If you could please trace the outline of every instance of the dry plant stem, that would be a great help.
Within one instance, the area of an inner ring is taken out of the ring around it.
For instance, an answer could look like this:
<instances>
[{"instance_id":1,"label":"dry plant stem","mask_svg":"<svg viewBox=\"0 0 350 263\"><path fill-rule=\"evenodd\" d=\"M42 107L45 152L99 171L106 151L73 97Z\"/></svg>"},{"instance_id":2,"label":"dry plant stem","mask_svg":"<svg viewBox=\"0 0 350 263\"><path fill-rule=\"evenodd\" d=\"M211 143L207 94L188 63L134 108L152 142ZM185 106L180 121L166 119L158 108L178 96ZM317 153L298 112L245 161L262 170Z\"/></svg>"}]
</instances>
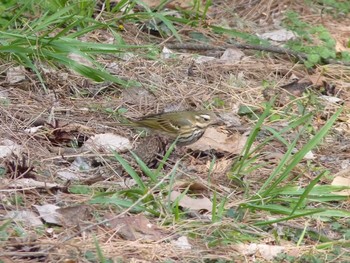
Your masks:
<instances>
[{"instance_id":1,"label":"dry plant stem","mask_svg":"<svg viewBox=\"0 0 350 263\"><path fill-rule=\"evenodd\" d=\"M47 256L47 254L44 250L44 252L21 252L18 251L14 252L1 252L0 256L9 257L38 257L42 256L43 257ZM58 253L57 255L59 255Z\"/></svg>"},{"instance_id":2,"label":"dry plant stem","mask_svg":"<svg viewBox=\"0 0 350 263\"><path fill-rule=\"evenodd\" d=\"M136 206L163 183L172 173L179 163L179 160L174 166L172 170L165 176L153 187L144 195L139 199L132 205L127 209L121 213L116 216L91 225L84 228L76 233L65 238L61 241L60 245L65 242L66 242L79 235L86 231L95 227L109 222L121 217L130 211ZM54 245L44 250L43 252L47 252L58 245Z\"/></svg>"},{"instance_id":3,"label":"dry plant stem","mask_svg":"<svg viewBox=\"0 0 350 263\"><path fill-rule=\"evenodd\" d=\"M264 46L258 45L242 44L238 43L220 46L205 45L199 44L188 44L169 44L166 46L170 49L177 49L200 50L220 50L224 51L228 48L251 49L252 50L265 51L273 53L284 54L289 56L293 56L303 63L307 58L307 54L295 51L288 49L275 46ZM350 66L350 63L338 61L331 59L326 59L323 61L327 64L338 64L348 66Z\"/></svg>"},{"instance_id":4,"label":"dry plant stem","mask_svg":"<svg viewBox=\"0 0 350 263\"><path fill-rule=\"evenodd\" d=\"M205 45L197 44L173 44L167 45L168 48L173 49L179 49L200 50L225 50L228 48L250 49L254 50L272 52L272 53L285 54L287 55L296 57L298 60L303 61L307 59L307 55L303 53L298 52L283 48L275 46L268 46L254 45L246 44L234 43L236 44L232 44L220 46Z\"/></svg>"}]
</instances>

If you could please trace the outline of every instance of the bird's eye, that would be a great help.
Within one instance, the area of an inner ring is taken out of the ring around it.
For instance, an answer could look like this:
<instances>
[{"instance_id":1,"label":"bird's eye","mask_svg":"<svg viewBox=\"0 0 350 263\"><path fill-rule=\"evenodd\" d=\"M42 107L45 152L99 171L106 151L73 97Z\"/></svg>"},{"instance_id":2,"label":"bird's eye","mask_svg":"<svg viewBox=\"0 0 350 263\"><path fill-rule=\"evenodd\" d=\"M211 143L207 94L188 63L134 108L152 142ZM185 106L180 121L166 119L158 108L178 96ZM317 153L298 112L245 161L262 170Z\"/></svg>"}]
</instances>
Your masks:
<instances>
[{"instance_id":1,"label":"bird's eye","mask_svg":"<svg viewBox=\"0 0 350 263\"><path fill-rule=\"evenodd\" d=\"M203 119L202 120L206 121L210 121L211 119L211 117L209 115L203 114L199 116Z\"/></svg>"}]
</instances>

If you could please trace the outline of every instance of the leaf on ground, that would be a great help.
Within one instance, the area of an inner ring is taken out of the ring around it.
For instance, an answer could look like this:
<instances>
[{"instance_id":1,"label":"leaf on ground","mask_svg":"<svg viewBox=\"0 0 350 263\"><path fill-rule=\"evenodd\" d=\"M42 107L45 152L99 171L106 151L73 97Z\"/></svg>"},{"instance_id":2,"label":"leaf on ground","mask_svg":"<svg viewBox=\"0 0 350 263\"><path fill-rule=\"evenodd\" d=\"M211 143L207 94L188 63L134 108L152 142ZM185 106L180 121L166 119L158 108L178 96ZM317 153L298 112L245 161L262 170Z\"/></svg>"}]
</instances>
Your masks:
<instances>
[{"instance_id":1,"label":"leaf on ground","mask_svg":"<svg viewBox=\"0 0 350 263\"><path fill-rule=\"evenodd\" d=\"M89 127L76 123L62 123L54 119L53 124L47 124L46 126L47 130L46 135L47 133L47 138L56 145L58 144L67 143L70 145L72 141L73 141L79 137L83 136L82 135L86 136L92 134L92 129ZM39 133L42 133L41 132L39 128Z\"/></svg>"},{"instance_id":2,"label":"leaf on ground","mask_svg":"<svg viewBox=\"0 0 350 263\"><path fill-rule=\"evenodd\" d=\"M235 246L238 252L239 252L244 255L248 256L252 256L254 255L263 257L265 260L272 261L274 257L276 257L278 254L283 252L285 248L282 246L275 246L271 245L261 244L251 243L253 244L242 244Z\"/></svg>"},{"instance_id":3,"label":"leaf on ground","mask_svg":"<svg viewBox=\"0 0 350 263\"><path fill-rule=\"evenodd\" d=\"M170 200L174 202L177 198L181 198L178 203L180 207L186 208L192 210L205 210L211 212L212 210L212 203L209 199L205 197L199 198L193 198L186 195L182 197L180 197L182 193L178 191L172 191L170 194Z\"/></svg>"},{"instance_id":4,"label":"leaf on ground","mask_svg":"<svg viewBox=\"0 0 350 263\"><path fill-rule=\"evenodd\" d=\"M149 8L153 8L157 7L163 2L165 1L157 0L143 0L143 1Z\"/></svg>"},{"instance_id":5,"label":"leaf on ground","mask_svg":"<svg viewBox=\"0 0 350 263\"><path fill-rule=\"evenodd\" d=\"M34 205L38 211L41 217L46 223L55 224L60 226L71 227L79 225L83 221L87 220L90 215L90 208L86 205L80 205L68 207L61 208L55 205L50 204L40 205Z\"/></svg>"},{"instance_id":6,"label":"leaf on ground","mask_svg":"<svg viewBox=\"0 0 350 263\"><path fill-rule=\"evenodd\" d=\"M16 83L20 82L26 79L26 71L24 67L25 66L16 66L18 67L13 67L9 68L6 74L6 82L13 84Z\"/></svg>"},{"instance_id":7,"label":"leaf on ground","mask_svg":"<svg viewBox=\"0 0 350 263\"><path fill-rule=\"evenodd\" d=\"M19 155L22 148L22 147L13 141L12 140L4 139L0 141L0 158L4 158L12 154Z\"/></svg>"},{"instance_id":8,"label":"leaf on ground","mask_svg":"<svg viewBox=\"0 0 350 263\"><path fill-rule=\"evenodd\" d=\"M218 61L218 59L214 57L199 55L200 56L196 56L196 58L194 60L195 63L198 64L206 63L212 61Z\"/></svg>"},{"instance_id":9,"label":"leaf on ground","mask_svg":"<svg viewBox=\"0 0 350 263\"><path fill-rule=\"evenodd\" d=\"M141 214L134 216L127 216L119 218L116 218L110 221L110 227L117 230L118 235L127 240L137 240L141 239L145 241L157 241L166 237L166 234L159 228L155 225L150 222L146 217ZM108 218L113 218L115 215L110 214L105 217Z\"/></svg>"},{"instance_id":10,"label":"leaf on ground","mask_svg":"<svg viewBox=\"0 0 350 263\"><path fill-rule=\"evenodd\" d=\"M308 76L307 78L312 84L316 86L316 85L320 85L328 79L324 76L323 77L323 73L319 72L317 72L313 74Z\"/></svg>"},{"instance_id":11,"label":"leaf on ground","mask_svg":"<svg viewBox=\"0 0 350 263\"><path fill-rule=\"evenodd\" d=\"M335 46L336 53L345 51L350 52L349 40L350 36L349 26L347 25L342 25L338 23L334 23L330 20L331 21L327 21L324 25L329 31L329 32L336 43Z\"/></svg>"},{"instance_id":12,"label":"leaf on ground","mask_svg":"<svg viewBox=\"0 0 350 263\"><path fill-rule=\"evenodd\" d=\"M279 87L283 90L276 90L278 92L275 94L280 94L282 92L286 91L287 93L282 95L287 96L292 95L297 97L301 97L308 87L310 87L314 84L308 79L304 78L303 79L299 79L293 80L290 83L282 85Z\"/></svg>"},{"instance_id":13,"label":"leaf on ground","mask_svg":"<svg viewBox=\"0 0 350 263\"><path fill-rule=\"evenodd\" d=\"M170 49L165 46L164 46L162 50L161 57L164 59L169 59L173 56L174 52Z\"/></svg>"},{"instance_id":14,"label":"leaf on ground","mask_svg":"<svg viewBox=\"0 0 350 263\"><path fill-rule=\"evenodd\" d=\"M191 0L175 0L171 1L168 1L168 4L167 2L166 7L170 9L181 10L193 8L193 1ZM199 11L201 12L203 11L201 7ZM150 1L152 0L148 0Z\"/></svg>"},{"instance_id":15,"label":"leaf on ground","mask_svg":"<svg viewBox=\"0 0 350 263\"><path fill-rule=\"evenodd\" d=\"M212 168L210 167L212 166L211 161L208 161L206 165L206 171L210 171L210 169L212 169L210 174L219 176L226 175L227 171L232 167L232 160L230 159L220 159L218 160L217 160Z\"/></svg>"},{"instance_id":16,"label":"leaf on ground","mask_svg":"<svg viewBox=\"0 0 350 263\"><path fill-rule=\"evenodd\" d=\"M24 130L25 133L32 134L36 134L40 132L38 131L42 131L44 126L42 125L38 125L40 126L32 127L28 128Z\"/></svg>"},{"instance_id":17,"label":"leaf on ground","mask_svg":"<svg viewBox=\"0 0 350 263\"><path fill-rule=\"evenodd\" d=\"M285 42L291 40L298 38L297 37L294 32L284 29L278 29L280 30L276 30L269 32L268 32L261 34L259 34L257 35L263 39L270 40L277 42Z\"/></svg>"},{"instance_id":18,"label":"leaf on ground","mask_svg":"<svg viewBox=\"0 0 350 263\"><path fill-rule=\"evenodd\" d=\"M24 225L36 227L41 226L43 225L42 221L38 218L38 215L31 211L23 210L19 211L10 211L3 217L6 218L10 218L16 221L20 221L24 223Z\"/></svg>"},{"instance_id":19,"label":"leaf on ground","mask_svg":"<svg viewBox=\"0 0 350 263\"><path fill-rule=\"evenodd\" d=\"M10 96L8 95L10 95L8 91L4 89L2 88L4 87L0 87L0 101L4 102L6 101L10 101Z\"/></svg>"},{"instance_id":20,"label":"leaf on ground","mask_svg":"<svg viewBox=\"0 0 350 263\"><path fill-rule=\"evenodd\" d=\"M90 134L93 132L92 128L85 125L84 125L77 123L70 123L66 124L60 124L59 127L55 127L56 129L59 128L60 132L71 133L77 132L83 134L88 133L86 134Z\"/></svg>"},{"instance_id":21,"label":"leaf on ground","mask_svg":"<svg viewBox=\"0 0 350 263\"><path fill-rule=\"evenodd\" d=\"M310 152L307 152L303 158L303 159L307 160L311 160L316 159L316 158L313 152L312 151L308 151Z\"/></svg>"},{"instance_id":22,"label":"leaf on ground","mask_svg":"<svg viewBox=\"0 0 350 263\"><path fill-rule=\"evenodd\" d=\"M227 152L233 154L239 154L242 150L246 142L247 137L238 133L233 134L229 135L210 126L206 131L202 137L196 142L190 145L186 146L188 148L194 151L201 151L214 150L218 152Z\"/></svg>"},{"instance_id":23,"label":"leaf on ground","mask_svg":"<svg viewBox=\"0 0 350 263\"><path fill-rule=\"evenodd\" d=\"M193 0L174 0L170 1L154 0L143 0L142 2L147 5L150 9L154 9L164 4L164 7L168 9L180 10L194 8ZM168 13L172 14L174 16L179 16L178 11L170 11L168 10ZM203 11L201 7L198 11L202 12Z\"/></svg>"},{"instance_id":24,"label":"leaf on ground","mask_svg":"<svg viewBox=\"0 0 350 263\"><path fill-rule=\"evenodd\" d=\"M208 187L201 183L199 182L177 181L174 183L173 190L181 191L187 188L188 188L189 193L198 194L196 195L203 194L207 194L208 192Z\"/></svg>"},{"instance_id":25,"label":"leaf on ground","mask_svg":"<svg viewBox=\"0 0 350 263\"><path fill-rule=\"evenodd\" d=\"M322 99L328 102L335 104L343 101L342 99L334 96L320 95L322 96L318 96Z\"/></svg>"},{"instance_id":26,"label":"leaf on ground","mask_svg":"<svg viewBox=\"0 0 350 263\"><path fill-rule=\"evenodd\" d=\"M130 142L127 138L117 135L111 133L108 133L104 134L97 134L89 138L85 143L83 147L83 150L97 151L105 151L109 152L114 151L120 152L125 151L132 148L132 146Z\"/></svg>"},{"instance_id":27,"label":"leaf on ground","mask_svg":"<svg viewBox=\"0 0 350 263\"><path fill-rule=\"evenodd\" d=\"M231 64L238 63L245 55L242 51L237 48L229 48L225 50L223 54L220 58L220 60L225 62L225 64Z\"/></svg>"},{"instance_id":28,"label":"leaf on ground","mask_svg":"<svg viewBox=\"0 0 350 263\"><path fill-rule=\"evenodd\" d=\"M91 215L90 207L86 205L77 205L75 206L65 207L57 209L56 212L58 213L57 218L59 220L60 224L66 227L71 227L78 226L89 219Z\"/></svg>"},{"instance_id":29,"label":"leaf on ground","mask_svg":"<svg viewBox=\"0 0 350 263\"><path fill-rule=\"evenodd\" d=\"M216 160L214 164L213 164L211 160L207 160L207 162L203 163L195 163L197 164L187 166L187 167L191 172L195 172L197 174L206 181L208 179L208 175L210 175L211 180L215 180L211 182L217 182L217 180L227 179L226 173L232 168L232 163L233 163L232 159L229 159L221 158ZM208 188L205 189L208 191Z\"/></svg>"},{"instance_id":30,"label":"leaf on ground","mask_svg":"<svg viewBox=\"0 0 350 263\"><path fill-rule=\"evenodd\" d=\"M46 204L44 205L34 205L34 206L38 211L40 215L41 218L47 223L59 225L61 225L59 218L58 219L59 215L56 209L59 209L59 207L55 205L50 204Z\"/></svg>"},{"instance_id":31,"label":"leaf on ground","mask_svg":"<svg viewBox=\"0 0 350 263\"><path fill-rule=\"evenodd\" d=\"M192 247L188 240L189 239L185 236L180 236L178 239L174 240L171 241L172 244L177 247L183 250L188 250L192 249Z\"/></svg>"},{"instance_id":32,"label":"leaf on ground","mask_svg":"<svg viewBox=\"0 0 350 263\"><path fill-rule=\"evenodd\" d=\"M336 176L333 180L331 184L331 185L336 186L345 186L350 187L350 171L348 170L347 178L342 176ZM333 194L345 196L350 196L350 189L348 190L344 190L336 192L333 193Z\"/></svg>"},{"instance_id":33,"label":"leaf on ground","mask_svg":"<svg viewBox=\"0 0 350 263\"><path fill-rule=\"evenodd\" d=\"M149 91L147 89L140 87L131 87L127 89L123 89L122 92L121 96L125 104L131 103L132 104L141 104L146 106L148 105L152 105L157 102L156 101L157 98Z\"/></svg>"}]
</instances>

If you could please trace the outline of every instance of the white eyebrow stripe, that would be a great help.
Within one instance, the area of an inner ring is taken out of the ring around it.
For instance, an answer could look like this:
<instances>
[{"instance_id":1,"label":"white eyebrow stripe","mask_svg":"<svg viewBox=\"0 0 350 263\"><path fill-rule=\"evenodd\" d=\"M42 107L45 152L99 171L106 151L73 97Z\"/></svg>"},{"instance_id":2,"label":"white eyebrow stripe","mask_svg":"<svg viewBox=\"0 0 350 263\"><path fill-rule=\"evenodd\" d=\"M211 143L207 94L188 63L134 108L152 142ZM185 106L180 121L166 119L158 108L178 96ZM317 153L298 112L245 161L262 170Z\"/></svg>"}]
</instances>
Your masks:
<instances>
[{"instance_id":1,"label":"white eyebrow stripe","mask_svg":"<svg viewBox=\"0 0 350 263\"><path fill-rule=\"evenodd\" d=\"M201 116L201 117L207 120L210 120L211 118L209 115L203 114L199 116Z\"/></svg>"}]
</instances>

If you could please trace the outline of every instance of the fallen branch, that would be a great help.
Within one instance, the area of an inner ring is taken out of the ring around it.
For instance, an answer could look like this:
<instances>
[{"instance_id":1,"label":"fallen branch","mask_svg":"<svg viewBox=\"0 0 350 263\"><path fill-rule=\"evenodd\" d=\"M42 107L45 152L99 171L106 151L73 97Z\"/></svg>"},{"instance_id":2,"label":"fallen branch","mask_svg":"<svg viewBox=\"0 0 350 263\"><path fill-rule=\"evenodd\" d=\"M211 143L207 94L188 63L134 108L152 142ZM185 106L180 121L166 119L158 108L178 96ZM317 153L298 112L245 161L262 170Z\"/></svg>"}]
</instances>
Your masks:
<instances>
[{"instance_id":1,"label":"fallen branch","mask_svg":"<svg viewBox=\"0 0 350 263\"><path fill-rule=\"evenodd\" d=\"M251 50L264 51L274 53L283 54L294 57L299 61L303 63L307 60L308 55L304 53L291 50L286 48L275 46L269 46L255 45L235 43L221 46L217 46L201 44L186 43L184 44L167 44L166 47L170 49L176 49L199 50L221 50L223 51L229 48L249 49ZM350 66L350 63L338 61L333 59L324 59L324 64L338 64L348 66Z\"/></svg>"}]
</instances>

